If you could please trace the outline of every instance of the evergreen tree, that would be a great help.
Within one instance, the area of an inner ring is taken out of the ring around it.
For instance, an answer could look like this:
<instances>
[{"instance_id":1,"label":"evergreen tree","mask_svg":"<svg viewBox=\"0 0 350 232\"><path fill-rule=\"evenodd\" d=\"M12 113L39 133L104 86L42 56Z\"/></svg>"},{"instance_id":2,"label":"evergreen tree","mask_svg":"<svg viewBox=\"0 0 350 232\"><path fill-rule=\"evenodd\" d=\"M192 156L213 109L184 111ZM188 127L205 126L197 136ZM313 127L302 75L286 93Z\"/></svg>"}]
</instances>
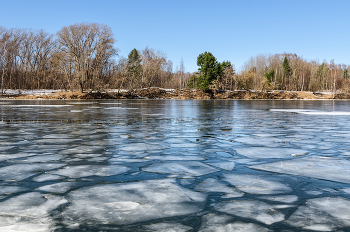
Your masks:
<instances>
[{"instance_id":1,"label":"evergreen tree","mask_svg":"<svg viewBox=\"0 0 350 232\"><path fill-rule=\"evenodd\" d=\"M272 82L274 75L275 77L275 72L273 68L270 72L266 73L265 72L265 77L268 85L270 85Z\"/></svg>"},{"instance_id":2,"label":"evergreen tree","mask_svg":"<svg viewBox=\"0 0 350 232\"><path fill-rule=\"evenodd\" d=\"M135 49L134 49L129 53L128 57L127 66L127 71L128 75L131 79L132 86L137 79L138 79L141 74L142 76L142 71L141 58L137 50Z\"/></svg>"},{"instance_id":3,"label":"evergreen tree","mask_svg":"<svg viewBox=\"0 0 350 232\"><path fill-rule=\"evenodd\" d=\"M285 56L283 63L283 79L285 83L288 79L288 82L290 82L290 78L293 74L292 68L290 67L288 59Z\"/></svg>"},{"instance_id":4,"label":"evergreen tree","mask_svg":"<svg viewBox=\"0 0 350 232\"><path fill-rule=\"evenodd\" d=\"M349 79L349 73L347 69L346 68L343 72L343 76L345 79Z\"/></svg>"},{"instance_id":5,"label":"evergreen tree","mask_svg":"<svg viewBox=\"0 0 350 232\"><path fill-rule=\"evenodd\" d=\"M197 57L197 65L201 67L198 69L199 73L198 82L199 88L203 90L207 90L214 80L218 80L216 79L221 76L223 72L223 70L222 66L210 52L206 52L201 54Z\"/></svg>"}]
</instances>

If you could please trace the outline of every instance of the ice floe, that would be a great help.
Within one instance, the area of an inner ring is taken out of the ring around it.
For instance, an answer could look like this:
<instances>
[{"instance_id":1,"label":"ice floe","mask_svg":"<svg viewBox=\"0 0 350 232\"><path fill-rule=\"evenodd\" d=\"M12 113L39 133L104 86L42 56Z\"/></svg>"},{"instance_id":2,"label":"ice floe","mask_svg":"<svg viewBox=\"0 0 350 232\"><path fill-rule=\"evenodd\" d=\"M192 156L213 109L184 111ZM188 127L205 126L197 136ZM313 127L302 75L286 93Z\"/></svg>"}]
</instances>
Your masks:
<instances>
[{"instance_id":1,"label":"ice floe","mask_svg":"<svg viewBox=\"0 0 350 232\"><path fill-rule=\"evenodd\" d=\"M146 225L143 227L147 230L144 231L161 232L186 232L191 230L194 228L187 226L183 225L179 223L154 223L156 224Z\"/></svg>"},{"instance_id":2,"label":"ice floe","mask_svg":"<svg viewBox=\"0 0 350 232\"><path fill-rule=\"evenodd\" d=\"M126 167L118 165L112 165L108 166L104 165L81 165L77 166L68 166L68 167L51 172L50 174L65 176L71 178L78 178L92 176L108 176L117 175L128 171L130 169Z\"/></svg>"},{"instance_id":3,"label":"ice floe","mask_svg":"<svg viewBox=\"0 0 350 232\"><path fill-rule=\"evenodd\" d=\"M223 183L218 180L211 178L207 178L209 179L206 179L202 182L194 187L195 190L208 193L214 192L219 193L224 193L223 198L228 198L241 197L245 194L241 192L232 187L228 187L227 185Z\"/></svg>"},{"instance_id":4,"label":"ice floe","mask_svg":"<svg viewBox=\"0 0 350 232\"><path fill-rule=\"evenodd\" d=\"M203 209L205 203L206 195L186 189L168 181L162 180L150 180L131 183L121 184L103 184L79 189L71 192L68 196L70 203L68 207L63 213L64 224L70 224L79 223L83 224L87 223L108 224L126 224L133 223L155 219L188 214L199 212Z\"/></svg>"},{"instance_id":5,"label":"ice floe","mask_svg":"<svg viewBox=\"0 0 350 232\"><path fill-rule=\"evenodd\" d=\"M295 159L289 160L285 160L264 164L252 165L251 168L260 170L297 175L340 182L346 183L350 183L350 171L349 167L350 165L350 161L346 160L329 157L315 156L310 157L306 157Z\"/></svg>"},{"instance_id":6,"label":"ice floe","mask_svg":"<svg viewBox=\"0 0 350 232\"><path fill-rule=\"evenodd\" d=\"M189 161L187 162L181 161L177 162L173 162L157 163L152 164L147 167L143 168L143 171L150 172L161 173L172 174L183 175L196 176L200 176L204 175L218 171L219 170L199 162L195 161Z\"/></svg>"},{"instance_id":7,"label":"ice floe","mask_svg":"<svg viewBox=\"0 0 350 232\"><path fill-rule=\"evenodd\" d=\"M45 171L54 169L59 168L66 165L62 164L52 164L48 163L50 164L16 164L7 166L0 168L0 180L13 181L20 181L30 177L36 175L38 171Z\"/></svg>"},{"instance_id":8,"label":"ice floe","mask_svg":"<svg viewBox=\"0 0 350 232\"><path fill-rule=\"evenodd\" d=\"M275 148L255 147L248 147L244 148L235 148L236 152L244 156L255 159L274 158L287 158L296 156L300 156L308 154L309 153L305 150L298 149L284 148Z\"/></svg>"},{"instance_id":9,"label":"ice floe","mask_svg":"<svg viewBox=\"0 0 350 232\"><path fill-rule=\"evenodd\" d=\"M68 203L63 197L57 196L43 195L39 193L35 192L30 192L9 199L0 203L0 231L50 231L54 230L54 224L50 216L50 212L58 207L63 204Z\"/></svg>"},{"instance_id":10,"label":"ice floe","mask_svg":"<svg viewBox=\"0 0 350 232\"><path fill-rule=\"evenodd\" d=\"M265 232L269 231L268 229L253 223L239 222L231 222L234 221L233 217L225 215L218 215L211 213L202 217L202 223L199 230L201 232L255 232Z\"/></svg>"},{"instance_id":11,"label":"ice floe","mask_svg":"<svg viewBox=\"0 0 350 232\"><path fill-rule=\"evenodd\" d=\"M244 192L254 194L277 194L290 192L293 190L286 184L284 184L278 181L271 177L246 174L224 174L226 181L227 181L233 185L238 189Z\"/></svg>"},{"instance_id":12,"label":"ice floe","mask_svg":"<svg viewBox=\"0 0 350 232\"><path fill-rule=\"evenodd\" d=\"M268 225L284 220L285 216L283 213L279 212L277 206L268 204L261 201L253 200L232 200L234 201L224 202L224 201L219 203L213 204L214 208L218 211L227 213L250 219L256 220Z\"/></svg>"},{"instance_id":13,"label":"ice floe","mask_svg":"<svg viewBox=\"0 0 350 232\"><path fill-rule=\"evenodd\" d=\"M307 200L305 206L298 207L297 211L291 215L287 221L291 225L305 229L319 231L333 231L337 228L350 228L350 201L347 199L336 197L324 197L322 198L316 198Z\"/></svg>"}]
</instances>

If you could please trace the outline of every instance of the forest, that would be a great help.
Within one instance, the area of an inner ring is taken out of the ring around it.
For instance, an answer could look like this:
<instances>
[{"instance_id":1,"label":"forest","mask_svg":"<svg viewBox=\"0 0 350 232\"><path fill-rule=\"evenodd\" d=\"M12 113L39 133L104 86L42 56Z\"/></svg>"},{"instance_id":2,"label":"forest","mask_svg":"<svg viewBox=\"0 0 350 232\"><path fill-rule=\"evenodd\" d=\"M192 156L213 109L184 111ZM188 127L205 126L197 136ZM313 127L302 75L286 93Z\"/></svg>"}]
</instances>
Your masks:
<instances>
[{"instance_id":1,"label":"forest","mask_svg":"<svg viewBox=\"0 0 350 232\"><path fill-rule=\"evenodd\" d=\"M321 63L316 60L306 60L295 54L286 53L282 54L259 55L251 57L238 72L229 61L218 62L210 52L200 53L197 59L198 71L194 73L186 72L183 61L174 69L172 61L168 60L164 52L147 47L142 50L133 49L126 58L117 56L119 52L115 45L116 40L110 27L104 24L90 23L80 23L64 27L55 34L48 33L43 30L21 29L16 28L8 29L0 26L0 60L1 92L5 89L54 89L87 91L87 90L130 89L157 87L171 89L178 89L189 88L206 90L210 88L226 90L276 90L299 91L317 91L348 92L350 88L349 71L350 66L343 64L335 64L333 60Z\"/></svg>"}]
</instances>

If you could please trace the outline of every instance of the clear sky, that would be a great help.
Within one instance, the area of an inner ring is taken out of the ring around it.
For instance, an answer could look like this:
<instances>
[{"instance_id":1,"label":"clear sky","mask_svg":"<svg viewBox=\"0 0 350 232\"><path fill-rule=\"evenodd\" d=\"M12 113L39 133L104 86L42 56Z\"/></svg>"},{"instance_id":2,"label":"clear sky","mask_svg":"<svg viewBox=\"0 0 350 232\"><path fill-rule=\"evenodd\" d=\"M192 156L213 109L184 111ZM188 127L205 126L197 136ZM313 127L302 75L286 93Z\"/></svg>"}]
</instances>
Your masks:
<instances>
[{"instance_id":1,"label":"clear sky","mask_svg":"<svg viewBox=\"0 0 350 232\"><path fill-rule=\"evenodd\" d=\"M186 70L192 72L197 70L196 59L199 54L206 51L210 52L220 61L229 60L238 70L252 56L261 54L294 53L308 60L329 61L334 58L335 63L344 63L350 66L350 0L295 0L291 1L283 0L236 0L98 0L0 0L0 25L9 28L22 28L43 29L48 32L55 33L65 26L83 22L106 24L111 27L117 41L116 46L120 51L119 56L126 57L133 48L141 50L147 46L157 50L162 50L173 63L175 69L183 58Z\"/></svg>"}]
</instances>

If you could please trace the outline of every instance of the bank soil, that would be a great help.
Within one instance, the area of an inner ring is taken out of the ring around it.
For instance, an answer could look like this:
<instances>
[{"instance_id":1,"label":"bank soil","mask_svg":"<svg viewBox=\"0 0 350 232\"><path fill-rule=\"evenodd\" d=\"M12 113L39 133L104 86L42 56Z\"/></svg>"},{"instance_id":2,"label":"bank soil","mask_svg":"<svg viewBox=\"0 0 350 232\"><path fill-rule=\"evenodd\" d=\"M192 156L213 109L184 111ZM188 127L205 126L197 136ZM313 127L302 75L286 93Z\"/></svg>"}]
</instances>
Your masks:
<instances>
[{"instance_id":1,"label":"bank soil","mask_svg":"<svg viewBox=\"0 0 350 232\"><path fill-rule=\"evenodd\" d=\"M212 90L207 91L183 89L174 89L170 90L159 88L143 88L145 89L131 90L126 90L120 91L114 90L103 92L92 91L83 93L78 91L57 91L50 93L42 94L5 94L2 98L27 99L248 99L322 99L350 99L350 94L342 93L331 93L294 91L258 91L238 90L234 91Z\"/></svg>"}]
</instances>

